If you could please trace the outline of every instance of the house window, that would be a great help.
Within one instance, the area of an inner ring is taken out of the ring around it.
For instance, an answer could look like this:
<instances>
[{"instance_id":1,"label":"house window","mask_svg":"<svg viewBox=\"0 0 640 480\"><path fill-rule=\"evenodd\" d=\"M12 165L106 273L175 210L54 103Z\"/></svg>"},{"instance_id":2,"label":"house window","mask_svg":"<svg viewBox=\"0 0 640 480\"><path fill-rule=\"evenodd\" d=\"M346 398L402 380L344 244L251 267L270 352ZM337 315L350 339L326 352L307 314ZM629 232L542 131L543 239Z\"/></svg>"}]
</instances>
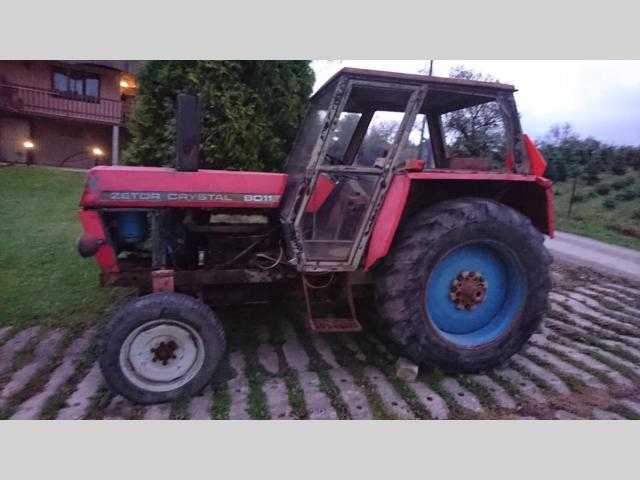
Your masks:
<instances>
[{"instance_id":1,"label":"house window","mask_svg":"<svg viewBox=\"0 0 640 480\"><path fill-rule=\"evenodd\" d=\"M76 72L70 72L54 71L53 76L53 89L58 95L70 98L87 101L99 101L100 91L100 81L98 77Z\"/></svg>"}]
</instances>

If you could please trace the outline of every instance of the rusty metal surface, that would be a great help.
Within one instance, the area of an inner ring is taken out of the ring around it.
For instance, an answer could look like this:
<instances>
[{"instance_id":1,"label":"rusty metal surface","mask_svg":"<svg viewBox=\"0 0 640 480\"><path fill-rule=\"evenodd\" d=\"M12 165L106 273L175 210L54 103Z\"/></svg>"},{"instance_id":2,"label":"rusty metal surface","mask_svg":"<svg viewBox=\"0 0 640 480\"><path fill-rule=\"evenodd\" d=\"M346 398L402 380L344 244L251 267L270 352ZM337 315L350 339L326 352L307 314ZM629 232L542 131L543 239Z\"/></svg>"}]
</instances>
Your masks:
<instances>
[{"instance_id":1,"label":"rusty metal surface","mask_svg":"<svg viewBox=\"0 0 640 480\"><path fill-rule=\"evenodd\" d=\"M463 271L456 277L452 283L449 297L455 304L457 309L473 310L484 301L487 289L487 283L480 273L472 271Z\"/></svg>"},{"instance_id":2,"label":"rusty metal surface","mask_svg":"<svg viewBox=\"0 0 640 480\"><path fill-rule=\"evenodd\" d=\"M174 286L178 287L208 285L256 284L267 284L295 279L299 275L292 269L273 269L269 270L243 269L217 270L213 269L203 270L172 270ZM144 286L150 284L148 270L142 269L119 272L101 275L102 285L129 286Z\"/></svg>"},{"instance_id":3,"label":"rusty metal surface","mask_svg":"<svg viewBox=\"0 0 640 480\"><path fill-rule=\"evenodd\" d=\"M342 318L308 318L308 325L310 330L316 333L337 333L358 332L362 331L362 326L356 319Z\"/></svg>"},{"instance_id":4,"label":"rusty metal surface","mask_svg":"<svg viewBox=\"0 0 640 480\"><path fill-rule=\"evenodd\" d=\"M152 283L152 287L154 292L172 292L175 290L174 279L174 270L157 270L151 272Z\"/></svg>"},{"instance_id":5,"label":"rusty metal surface","mask_svg":"<svg viewBox=\"0 0 640 480\"><path fill-rule=\"evenodd\" d=\"M328 288L336 277L333 273L329 281L324 285L312 285L303 274L301 277L306 306L307 316L307 325L311 331L318 333L360 332L363 328L357 318L355 305L352 287L348 276L344 276L345 287L344 291L350 317L343 316L341 317L330 315L323 317L317 316L313 308L314 298L314 292Z\"/></svg>"},{"instance_id":6,"label":"rusty metal surface","mask_svg":"<svg viewBox=\"0 0 640 480\"><path fill-rule=\"evenodd\" d=\"M154 348L150 348L153 355L152 362L161 362L165 367L169 361L176 358L175 352L179 346L172 340L166 342L162 341Z\"/></svg>"}]
</instances>

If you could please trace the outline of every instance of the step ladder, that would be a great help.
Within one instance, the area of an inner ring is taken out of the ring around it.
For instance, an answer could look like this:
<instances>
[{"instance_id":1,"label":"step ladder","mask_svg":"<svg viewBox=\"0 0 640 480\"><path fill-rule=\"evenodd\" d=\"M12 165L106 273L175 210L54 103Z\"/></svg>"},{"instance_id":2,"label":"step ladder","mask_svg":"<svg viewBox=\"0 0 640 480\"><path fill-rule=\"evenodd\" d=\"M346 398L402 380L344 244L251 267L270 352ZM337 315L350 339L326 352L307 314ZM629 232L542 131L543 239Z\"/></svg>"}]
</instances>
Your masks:
<instances>
[{"instance_id":1,"label":"step ladder","mask_svg":"<svg viewBox=\"0 0 640 480\"><path fill-rule=\"evenodd\" d=\"M304 274L301 276L307 311L307 326L312 332L323 333L354 332L362 331L362 326L357 319L356 312L351 283L347 280L344 291L345 299L333 298L322 298L322 294L327 292L322 290L327 288L330 282L323 286L313 285ZM322 308L330 310L329 312L318 314L318 310ZM341 310L338 314L335 310Z\"/></svg>"}]
</instances>

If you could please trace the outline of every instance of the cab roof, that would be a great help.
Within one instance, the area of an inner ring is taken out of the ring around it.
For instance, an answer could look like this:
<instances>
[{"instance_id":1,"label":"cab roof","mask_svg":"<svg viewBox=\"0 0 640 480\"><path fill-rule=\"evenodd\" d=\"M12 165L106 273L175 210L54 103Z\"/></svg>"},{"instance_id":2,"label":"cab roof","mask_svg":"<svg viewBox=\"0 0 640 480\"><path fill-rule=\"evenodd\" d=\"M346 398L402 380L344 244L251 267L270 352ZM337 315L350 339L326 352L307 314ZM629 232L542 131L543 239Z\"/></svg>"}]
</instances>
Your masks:
<instances>
[{"instance_id":1,"label":"cab roof","mask_svg":"<svg viewBox=\"0 0 640 480\"><path fill-rule=\"evenodd\" d=\"M496 82L491 82L445 77L440 77L417 74L345 67L341 69L326 82L320 88L314 95L314 97L318 95L327 87L339 78L344 77L348 77L356 79L408 85L414 85L453 86L477 88L481 90L515 92L516 90L513 85Z\"/></svg>"},{"instance_id":2,"label":"cab roof","mask_svg":"<svg viewBox=\"0 0 640 480\"><path fill-rule=\"evenodd\" d=\"M515 86L496 82L491 82L405 73L353 68L343 68L334 75L311 97L316 99L340 79L345 78L391 84L419 86L426 85L434 87L428 91L423 113L433 112L442 113L487 102L498 93L512 93L516 91ZM407 100L402 100L399 95L388 92L389 99L382 99L380 94L378 100L387 103L387 110L398 111L403 111ZM348 111L359 111L362 109L350 106L356 101L351 98Z\"/></svg>"}]
</instances>

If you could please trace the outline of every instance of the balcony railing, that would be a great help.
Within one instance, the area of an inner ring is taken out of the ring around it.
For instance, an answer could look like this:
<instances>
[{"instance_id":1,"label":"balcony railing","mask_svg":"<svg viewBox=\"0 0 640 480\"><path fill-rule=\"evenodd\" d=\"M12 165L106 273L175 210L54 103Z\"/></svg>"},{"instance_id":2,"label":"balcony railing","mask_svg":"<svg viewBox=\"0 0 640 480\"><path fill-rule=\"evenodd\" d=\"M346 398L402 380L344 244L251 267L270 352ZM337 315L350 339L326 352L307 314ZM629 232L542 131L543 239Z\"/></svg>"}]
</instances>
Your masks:
<instances>
[{"instance_id":1,"label":"balcony railing","mask_svg":"<svg viewBox=\"0 0 640 480\"><path fill-rule=\"evenodd\" d=\"M123 123L123 109L121 101L102 98L88 99L80 99L66 98L56 91L9 84L0 84L0 109L12 111L20 113L51 117L63 118L88 121L114 125Z\"/></svg>"}]
</instances>

